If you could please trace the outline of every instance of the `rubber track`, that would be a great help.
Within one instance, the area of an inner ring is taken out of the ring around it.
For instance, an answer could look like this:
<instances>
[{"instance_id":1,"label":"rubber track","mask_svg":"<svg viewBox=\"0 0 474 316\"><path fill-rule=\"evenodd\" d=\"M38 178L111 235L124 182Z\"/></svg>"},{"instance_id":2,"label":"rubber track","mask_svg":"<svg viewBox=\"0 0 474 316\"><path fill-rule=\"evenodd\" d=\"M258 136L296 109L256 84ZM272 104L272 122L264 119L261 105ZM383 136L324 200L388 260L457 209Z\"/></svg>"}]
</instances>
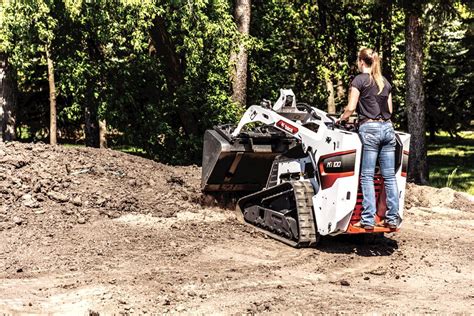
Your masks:
<instances>
[{"instance_id":1,"label":"rubber track","mask_svg":"<svg viewBox=\"0 0 474 316\"><path fill-rule=\"evenodd\" d=\"M318 242L319 238L313 215L312 204L312 198L314 194L313 187L309 181L291 181L290 184L292 185L296 203L298 217L299 239L297 242L276 234L254 225L245 221L241 210L238 210L239 216L238 216L244 223L265 234L284 243L297 248L314 246Z\"/></svg>"},{"instance_id":2,"label":"rubber track","mask_svg":"<svg viewBox=\"0 0 474 316\"><path fill-rule=\"evenodd\" d=\"M314 246L317 242L319 238L317 231L313 214L313 207L312 198L314 194L313 187L309 181L294 181L292 183L296 200L298 217L299 229L299 238L298 247L307 247Z\"/></svg>"}]
</instances>

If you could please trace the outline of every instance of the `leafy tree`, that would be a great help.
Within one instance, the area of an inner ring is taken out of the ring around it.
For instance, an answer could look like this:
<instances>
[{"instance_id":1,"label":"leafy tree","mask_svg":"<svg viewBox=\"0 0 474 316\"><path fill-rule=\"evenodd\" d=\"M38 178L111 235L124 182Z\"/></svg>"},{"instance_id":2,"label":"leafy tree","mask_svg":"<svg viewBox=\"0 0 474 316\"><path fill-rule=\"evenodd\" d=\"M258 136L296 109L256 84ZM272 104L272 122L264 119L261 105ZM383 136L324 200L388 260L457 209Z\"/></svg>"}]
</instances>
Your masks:
<instances>
[{"instance_id":1,"label":"leafy tree","mask_svg":"<svg viewBox=\"0 0 474 316\"><path fill-rule=\"evenodd\" d=\"M55 86L53 58L54 52L55 31L58 26L58 16L64 12L64 8L61 2L53 2L36 1L26 3L16 2L12 2L7 9L4 22L6 31L5 40L5 49L8 53L10 62L17 71L20 86L24 89L28 89L29 81L38 71L42 75L33 82L33 86L37 84L39 86L44 83L45 78L49 84L50 116L50 128L49 132L51 144L56 144L56 90Z\"/></svg>"},{"instance_id":2,"label":"leafy tree","mask_svg":"<svg viewBox=\"0 0 474 316\"><path fill-rule=\"evenodd\" d=\"M435 141L435 133L440 130L446 131L454 137L458 135L459 131L469 129L474 112L472 102L474 95L471 88L474 84L474 71L472 61L474 56L473 44L473 34L469 27L472 23L472 14L466 6L458 4L456 14L440 21L433 21L428 29L428 33L430 45L427 51L426 74L427 107L427 121L431 141Z\"/></svg>"},{"instance_id":3,"label":"leafy tree","mask_svg":"<svg viewBox=\"0 0 474 316\"><path fill-rule=\"evenodd\" d=\"M200 141L203 131L215 124L234 121L241 110L231 101L230 72L229 57L237 32L228 1L205 1L192 3L185 1L176 1L172 3L161 4L134 2L119 5L110 3L67 2L63 9L59 10L57 5L45 16L56 19L56 27L51 34L58 94L59 107L58 118L63 127L84 122L86 145L98 146L98 118L106 118L113 135L118 135L117 141L130 143L143 148L151 155L163 160L178 162L199 161ZM37 32L27 15L32 10L30 5L19 2L9 8L7 35L10 53L13 57L23 95L36 94L34 103L26 107L43 112L39 96L44 89L47 68L42 53L45 48L38 35L31 36L30 32ZM169 42L157 41L156 33ZM177 61L174 69L170 61ZM167 48L166 52L160 51L163 47Z\"/></svg>"}]
</instances>

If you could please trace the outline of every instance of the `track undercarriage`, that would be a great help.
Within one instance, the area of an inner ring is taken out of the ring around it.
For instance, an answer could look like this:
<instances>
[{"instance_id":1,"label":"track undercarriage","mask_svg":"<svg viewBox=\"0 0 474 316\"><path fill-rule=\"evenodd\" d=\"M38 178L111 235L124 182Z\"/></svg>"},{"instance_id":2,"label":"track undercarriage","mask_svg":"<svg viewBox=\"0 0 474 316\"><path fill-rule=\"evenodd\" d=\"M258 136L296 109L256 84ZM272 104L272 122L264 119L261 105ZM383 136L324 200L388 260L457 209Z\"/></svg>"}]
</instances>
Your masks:
<instances>
[{"instance_id":1,"label":"track undercarriage","mask_svg":"<svg viewBox=\"0 0 474 316\"><path fill-rule=\"evenodd\" d=\"M244 222L252 226L258 230L276 239L294 247L309 247L315 245L319 238L317 231L312 209L312 197L314 193L313 187L309 181L297 181L285 182L265 190L260 191L242 198L238 202L238 209L242 214Z\"/></svg>"}]
</instances>

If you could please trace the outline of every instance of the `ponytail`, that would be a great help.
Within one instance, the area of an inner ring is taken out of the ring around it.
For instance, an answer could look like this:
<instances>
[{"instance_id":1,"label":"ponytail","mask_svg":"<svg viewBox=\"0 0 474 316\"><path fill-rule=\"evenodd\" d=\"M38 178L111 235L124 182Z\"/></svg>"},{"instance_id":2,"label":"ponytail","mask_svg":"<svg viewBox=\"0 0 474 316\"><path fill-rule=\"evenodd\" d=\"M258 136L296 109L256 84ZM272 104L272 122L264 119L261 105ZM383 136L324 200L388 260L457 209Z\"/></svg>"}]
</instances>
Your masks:
<instances>
[{"instance_id":1,"label":"ponytail","mask_svg":"<svg viewBox=\"0 0 474 316\"><path fill-rule=\"evenodd\" d=\"M371 49L367 48L362 48L359 52L358 58L364 61L367 66L371 67L371 80L374 80L379 90L378 94L380 94L384 87L384 81L383 77L381 73L380 58L377 53Z\"/></svg>"},{"instance_id":2,"label":"ponytail","mask_svg":"<svg viewBox=\"0 0 474 316\"><path fill-rule=\"evenodd\" d=\"M384 87L384 81L383 77L381 73L380 59L377 53L373 51L373 62L372 67L371 74L377 86L379 91L378 93L379 95L382 91Z\"/></svg>"}]
</instances>

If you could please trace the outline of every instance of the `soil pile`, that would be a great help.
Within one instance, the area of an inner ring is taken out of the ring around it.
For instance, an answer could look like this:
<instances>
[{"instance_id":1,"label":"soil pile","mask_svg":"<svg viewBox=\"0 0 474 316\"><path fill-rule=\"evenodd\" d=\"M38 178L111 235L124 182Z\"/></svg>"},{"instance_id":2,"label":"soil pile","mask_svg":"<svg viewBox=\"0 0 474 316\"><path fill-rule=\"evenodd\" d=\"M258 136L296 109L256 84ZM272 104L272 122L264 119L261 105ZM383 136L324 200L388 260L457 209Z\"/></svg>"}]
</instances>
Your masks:
<instances>
[{"instance_id":1,"label":"soil pile","mask_svg":"<svg viewBox=\"0 0 474 316\"><path fill-rule=\"evenodd\" d=\"M194 209L201 198L199 187L199 168L193 167L174 168L145 159L110 150L101 150L86 148L69 148L39 144L8 143L0 145L0 230L16 225L25 224L36 219L45 225L71 226L76 223L82 224L100 217L117 218L126 213L131 212L163 217L169 217L184 209ZM43 222L39 214L47 214L47 219Z\"/></svg>"},{"instance_id":2,"label":"soil pile","mask_svg":"<svg viewBox=\"0 0 474 316\"><path fill-rule=\"evenodd\" d=\"M383 313L471 313L473 306L473 294L474 204L473 197L450 190L408 185L406 195L406 211L401 233L359 239L355 236L326 237L315 249L294 249L256 232L250 227L239 223L233 211L206 204L200 190L200 167L173 167L110 150L56 147L40 144L0 143L0 281L0 312L12 314L96 314L196 313L200 314L311 313L352 313L356 311Z\"/></svg>"},{"instance_id":3,"label":"soil pile","mask_svg":"<svg viewBox=\"0 0 474 316\"><path fill-rule=\"evenodd\" d=\"M474 211L474 196L461 192L457 192L447 187L439 189L427 186L419 186L408 182L406 189L405 207L409 209L413 207L426 207L424 208L442 207L462 210L465 211Z\"/></svg>"}]
</instances>

